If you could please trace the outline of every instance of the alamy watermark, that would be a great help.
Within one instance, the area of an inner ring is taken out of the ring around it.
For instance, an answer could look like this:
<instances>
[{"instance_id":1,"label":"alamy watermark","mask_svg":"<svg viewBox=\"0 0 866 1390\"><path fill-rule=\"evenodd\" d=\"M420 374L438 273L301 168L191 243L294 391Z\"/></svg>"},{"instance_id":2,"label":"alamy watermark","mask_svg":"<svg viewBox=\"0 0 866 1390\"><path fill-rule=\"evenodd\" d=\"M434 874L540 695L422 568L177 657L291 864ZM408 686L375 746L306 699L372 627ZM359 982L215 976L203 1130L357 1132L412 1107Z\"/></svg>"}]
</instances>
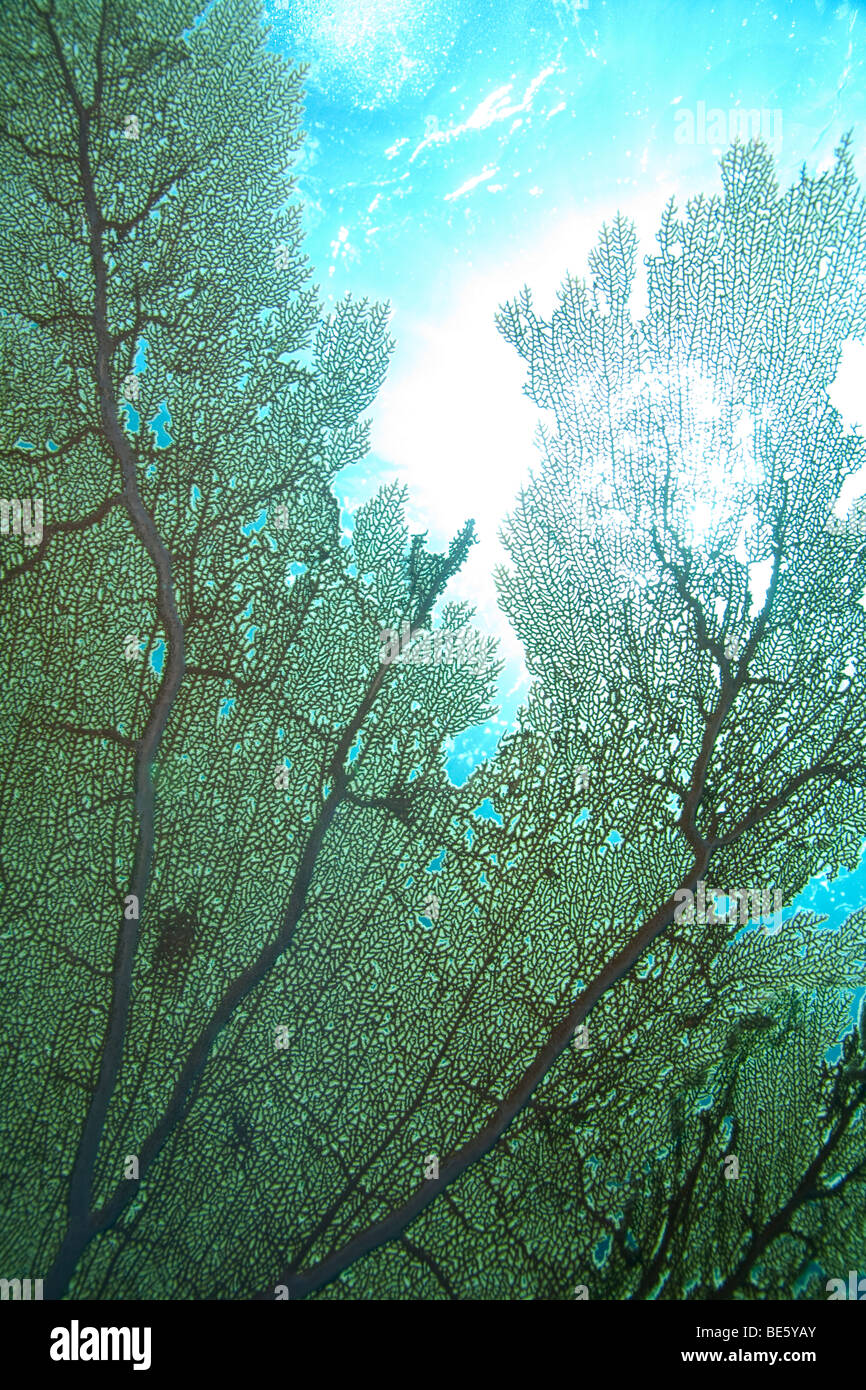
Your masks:
<instances>
[{"instance_id":1,"label":"alamy watermark","mask_svg":"<svg viewBox=\"0 0 866 1390\"><path fill-rule=\"evenodd\" d=\"M847 1288L845 1281L841 1278L830 1278L825 1285L828 1295L828 1301L846 1300L859 1301L866 1301L866 1277L858 1277L858 1271L849 1269Z\"/></svg>"},{"instance_id":2,"label":"alamy watermark","mask_svg":"<svg viewBox=\"0 0 866 1390\"><path fill-rule=\"evenodd\" d=\"M8 1279L2 1278L0 1282L0 1300L26 1301L32 1299L43 1300L43 1279Z\"/></svg>"},{"instance_id":3,"label":"alamy watermark","mask_svg":"<svg viewBox=\"0 0 866 1390\"><path fill-rule=\"evenodd\" d=\"M707 109L705 101L699 101L694 111L688 108L678 110L675 115L675 140L677 144L706 145L716 148L726 148L737 140L745 142L751 139L761 139L774 154L779 154L782 144L782 111L778 108L771 109L761 108L744 109L738 106L727 110L720 108Z\"/></svg>"},{"instance_id":4,"label":"alamy watermark","mask_svg":"<svg viewBox=\"0 0 866 1390\"><path fill-rule=\"evenodd\" d=\"M120 1361L131 1362L133 1371L150 1369L151 1363L151 1351L152 1331L150 1327L110 1327L80 1326L78 1319L72 1319L69 1327L57 1326L51 1332L50 1358L54 1361Z\"/></svg>"},{"instance_id":5,"label":"alamy watermark","mask_svg":"<svg viewBox=\"0 0 866 1390\"><path fill-rule=\"evenodd\" d=\"M675 894L674 921L704 925L718 923L737 922L741 925L772 915L774 928L780 927L782 920L782 894L780 889L774 889L771 897L770 890L757 888L735 889L707 888L705 880L698 880L695 893L688 889L679 889ZM723 910L718 907L718 898L724 898L731 906Z\"/></svg>"},{"instance_id":6,"label":"alamy watermark","mask_svg":"<svg viewBox=\"0 0 866 1390\"><path fill-rule=\"evenodd\" d=\"M419 665L436 665L449 664L474 669L480 674L486 669L487 660L484 640L470 628L456 630L438 629L431 633L424 629L412 633L408 621L404 619L400 633L388 627L381 631L379 660L382 665L397 663Z\"/></svg>"},{"instance_id":7,"label":"alamy watermark","mask_svg":"<svg viewBox=\"0 0 866 1390\"><path fill-rule=\"evenodd\" d=\"M616 533L630 528L649 533L656 519L651 508L645 505L638 507L633 515L629 515L622 507L613 505L607 499L592 497L584 492L579 492L574 499L575 510L574 515L575 530L578 535L592 538L605 532Z\"/></svg>"},{"instance_id":8,"label":"alamy watermark","mask_svg":"<svg viewBox=\"0 0 866 1390\"><path fill-rule=\"evenodd\" d=\"M41 498L28 499L0 498L0 534L5 535L10 533L22 536L25 545L38 545L43 539L43 502Z\"/></svg>"}]
</instances>

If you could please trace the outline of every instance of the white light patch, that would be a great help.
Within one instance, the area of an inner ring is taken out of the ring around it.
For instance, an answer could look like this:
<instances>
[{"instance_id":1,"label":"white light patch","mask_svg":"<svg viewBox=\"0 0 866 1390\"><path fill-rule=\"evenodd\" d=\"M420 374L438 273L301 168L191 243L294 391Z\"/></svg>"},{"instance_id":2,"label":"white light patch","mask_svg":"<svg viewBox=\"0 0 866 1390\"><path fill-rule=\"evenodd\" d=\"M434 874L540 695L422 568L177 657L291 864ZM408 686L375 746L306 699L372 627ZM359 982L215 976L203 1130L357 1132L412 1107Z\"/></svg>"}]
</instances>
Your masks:
<instances>
[{"instance_id":1,"label":"white light patch","mask_svg":"<svg viewBox=\"0 0 866 1390\"><path fill-rule=\"evenodd\" d=\"M862 430L866 422L866 399L862 385L866 379L866 343L849 338L842 344L842 358L835 378L828 391L829 400L841 416L846 428ZM834 511L838 517L846 517L854 501L866 494L866 469L862 469L845 481L840 492L840 497Z\"/></svg>"},{"instance_id":2,"label":"white light patch","mask_svg":"<svg viewBox=\"0 0 866 1390\"><path fill-rule=\"evenodd\" d=\"M557 69L552 65L542 70L528 85L520 102L514 104L510 99L513 83L503 85L490 94L477 106L466 120L445 130L432 130L410 155L410 164L426 147L449 142L468 132L481 131L498 122L530 109L536 91Z\"/></svg>"},{"instance_id":3,"label":"white light patch","mask_svg":"<svg viewBox=\"0 0 866 1390\"><path fill-rule=\"evenodd\" d=\"M445 0L290 0L286 7L298 44L311 61L310 78L321 90L332 94L337 88L357 105L369 109L381 108L401 98L417 97L429 89L444 64L460 28L461 14Z\"/></svg>"},{"instance_id":4,"label":"white light patch","mask_svg":"<svg viewBox=\"0 0 866 1390\"><path fill-rule=\"evenodd\" d=\"M551 314L557 291L569 271L589 278L586 262L609 206L561 217L553 230L546 230L539 214L536 240L508 260L469 269L443 286L434 316L414 320L395 311L391 327L398 346L386 381L374 407L372 448L408 484L411 500L410 523L414 530L429 530L429 544L442 550L468 517L475 517L479 542L447 593L477 606L479 624L502 641L502 656L518 658L520 649L498 604L492 572L497 563L511 563L496 534L540 459L534 435L542 414L523 393L526 366L497 330L494 319L497 308L529 284L538 313ZM650 247L669 188L658 188L622 208L635 221L642 249ZM646 282L639 253L632 304L636 316L646 311Z\"/></svg>"},{"instance_id":5,"label":"white light patch","mask_svg":"<svg viewBox=\"0 0 866 1390\"><path fill-rule=\"evenodd\" d=\"M499 171L496 166L486 167L478 174L469 178L455 190L448 194L444 195L444 201L452 201L468 193L480 184L493 177Z\"/></svg>"}]
</instances>

